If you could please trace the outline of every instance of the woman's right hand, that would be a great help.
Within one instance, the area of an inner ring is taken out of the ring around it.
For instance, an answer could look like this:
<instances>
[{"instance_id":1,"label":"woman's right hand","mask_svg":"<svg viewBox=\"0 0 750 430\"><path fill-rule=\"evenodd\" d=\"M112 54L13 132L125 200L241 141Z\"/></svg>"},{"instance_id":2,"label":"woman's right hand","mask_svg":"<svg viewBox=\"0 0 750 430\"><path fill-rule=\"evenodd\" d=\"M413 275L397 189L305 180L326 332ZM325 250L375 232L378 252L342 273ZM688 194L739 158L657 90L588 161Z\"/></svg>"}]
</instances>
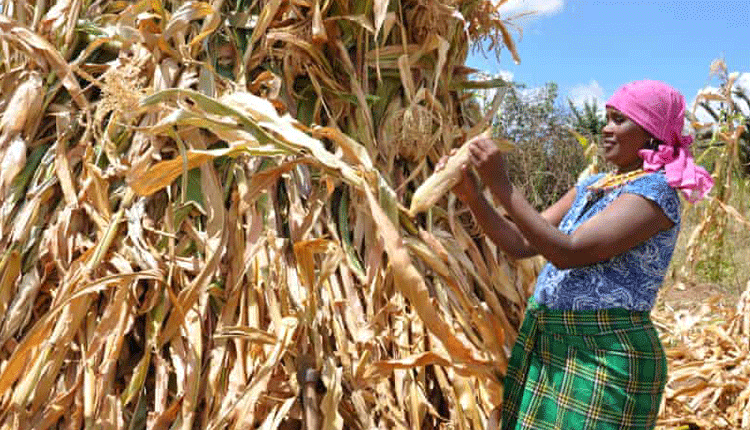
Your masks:
<instances>
[{"instance_id":1,"label":"woman's right hand","mask_svg":"<svg viewBox=\"0 0 750 430\"><path fill-rule=\"evenodd\" d=\"M478 198L481 192L478 184L474 176L471 171L471 166L468 162L461 166L461 177L458 183L456 183L452 189L452 191L463 203L468 204ZM453 156L456 153L457 149L452 149L448 155L442 156L434 168L436 172L443 169L449 157Z\"/></svg>"}]
</instances>

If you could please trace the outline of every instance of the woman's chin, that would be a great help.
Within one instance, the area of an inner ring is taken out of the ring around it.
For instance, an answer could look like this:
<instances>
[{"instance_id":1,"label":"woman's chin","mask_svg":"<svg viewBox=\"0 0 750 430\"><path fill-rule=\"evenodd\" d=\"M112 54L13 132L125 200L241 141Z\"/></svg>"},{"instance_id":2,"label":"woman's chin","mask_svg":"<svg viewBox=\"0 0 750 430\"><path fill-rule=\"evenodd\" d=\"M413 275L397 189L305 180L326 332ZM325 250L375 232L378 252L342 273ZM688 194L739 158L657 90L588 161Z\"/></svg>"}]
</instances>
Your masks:
<instances>
[{"instance_id":1,"label":"woman's chin","mask_svg":"<svg viewBox=\"0 0 750 430\"><path fill-rule=\"evenodd\" d=\"M599 152L599 155L605 160L610 163L614 163L616 158L616 156L615 152L610 149L607 149L601 148Z\"/></svg>"}]
</instances>

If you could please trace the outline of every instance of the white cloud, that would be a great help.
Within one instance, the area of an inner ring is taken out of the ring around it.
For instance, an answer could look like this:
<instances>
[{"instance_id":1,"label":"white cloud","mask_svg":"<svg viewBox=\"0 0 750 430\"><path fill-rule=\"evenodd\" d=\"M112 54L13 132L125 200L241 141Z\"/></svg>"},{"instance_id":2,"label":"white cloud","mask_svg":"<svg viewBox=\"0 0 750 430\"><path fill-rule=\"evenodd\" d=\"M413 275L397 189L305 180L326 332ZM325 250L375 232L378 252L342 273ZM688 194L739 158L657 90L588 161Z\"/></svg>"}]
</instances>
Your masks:
<instances>
[{"instance_id":1,"label":"white cloud","mask_svg":"<svg viewBox=\"0 0 750 430\"><path fill-rule=\"evenodd\" d=\"M474 74L475 80L479 81L486 80L490 80L500 78L507 82L513 82L514 75L513 72L506 70L500 70L495 73L490 73L486 71L480 71Z\"/></svg>"},{"instance_id":2,"label":"white cloud","mask_svg":"<svg viewBox=\"0 0 750 430\"><path fill-rule=\"evenodd\" d=\"M514 74L510 71L505 70L501 70L498 72L498 76L507 82L513 82Z\"/></svg>"},{"instance_id":3,"label":"white cloud","mask_svg":"<svg viewBox=\"0 0 750 430\"><path fill-rule=\"evenodd\" d=\"M695 116L698 122L703 123L710 123L714 122L713 117L703 108L699 106L696 106L699 96L706 94L719 94L719 89L716 87L708 86L699 90L693 100L688 107L688 108Z\"/></svg>"},{"instance_id":4,"label":"white cloud","mask_svg":"<svg viewBox=\"0 0 750 430\"><path fill-rule=\"evenodd\" d=\"M695 113L696 118L699 122L708 123L714 122L713 117L703 108L696 105L699 96L706 94L715 94L720 96L720 91L719 87L707 86L698 91L689 106L690 111ZM739 73L733 88L743 90L747 97L750 98L750 72ZM746 115L750 115L750 108L745 101L738 97L734 97L734 101L742 112ZM708 101L708 105L715 109L720 109L720 101Z\"/></svg>"},{"instance_id":5,"label":"white cloud","mask_svg":"<svg viewBox=\"0 0 750 430\"><path fill-rule=\"evenodd\" d=\"M734 88L743 90L746 97L750 98L750 72L741 73L735 83ZM737 99L737 102L740 107L745 115L750 115L750 106L742 100Z\"/></svg>"},{"instance_id":6,"label":"white cloud","mask_svg":"<svg viewBox=\"0 0 750 430\"><path fill-rule=\"evenodd\" d=\"M499 8L499 13L505 16L511 17L520 14L530 12L534 12L534 16L553 15L563 10L564 4L564 0L509 0Z\"/></svg>"},{"instance_id":7,"label":"white cloud","mask_svg":"<svg viewBox=\"0 0 750 430\"><path fill-rule=\"evenodd\" d=\"M583 107L586 102L590 103L595 102L599 108L603 113L605 104L604 97L604 92L599 83L595 80L592 80L588 83L575 86L568 92L568 97L576 107Z\"/></svg>"}]
</instances>

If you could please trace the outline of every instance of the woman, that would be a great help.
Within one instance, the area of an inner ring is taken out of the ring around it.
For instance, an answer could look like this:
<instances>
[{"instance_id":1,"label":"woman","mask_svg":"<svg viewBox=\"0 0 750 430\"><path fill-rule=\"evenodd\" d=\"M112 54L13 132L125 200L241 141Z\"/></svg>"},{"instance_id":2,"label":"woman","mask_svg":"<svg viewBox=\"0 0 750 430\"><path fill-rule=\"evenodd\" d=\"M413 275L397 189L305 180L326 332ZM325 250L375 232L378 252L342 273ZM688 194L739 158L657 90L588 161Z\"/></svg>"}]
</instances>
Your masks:
<instances>
[{"instance_id":1,"label":"woman","mask_svg":"<svg viewBox=\"0 0 750 430\"><path fill-rule=\"evenodd\" d=\"M654 428L666 379L666 358L649 316L672 255L680 225L680 200L676 191L681 190L692 203L706 195L713 183L709 173L694 164L688 147L693 138L682 136L685 102L681 94L663 82L639 81L621 87L606 104L606 124L602 131L601 154L616 167L616 173L595 175L583 180L543 213L537 213L508 179L500 152L489 139L471 145L471 164L513 221L500 216L483 196L478 185L467 172L465 165L463 179L453 190L470 209L487 235L514 259L540 254L550 262L541 271L512 355L505 380L502 429L649 429Z\"/></svg>"}]
</instances>

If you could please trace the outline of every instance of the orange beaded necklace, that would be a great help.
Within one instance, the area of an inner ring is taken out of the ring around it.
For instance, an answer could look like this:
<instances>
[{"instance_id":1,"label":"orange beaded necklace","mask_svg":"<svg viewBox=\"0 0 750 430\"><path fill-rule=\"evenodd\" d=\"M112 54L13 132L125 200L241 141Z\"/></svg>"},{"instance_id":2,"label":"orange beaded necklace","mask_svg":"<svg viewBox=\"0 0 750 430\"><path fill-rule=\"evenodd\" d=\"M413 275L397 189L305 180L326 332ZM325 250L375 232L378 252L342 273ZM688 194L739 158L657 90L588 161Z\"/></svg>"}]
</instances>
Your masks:
<instances>
[{"instance_id":1,"label":"orange beaded necklace","mask_svg":"<svg viewBox=\"0 0 750 430\"><path fill-rule=\"evenodd\" d=\"M640 168L629 172L618 174L608 173L594 183L588 186L587 189L591 191L595 191L606 192L624 185L632 181L649 173Z\"/></svg>"}]
</instances>

